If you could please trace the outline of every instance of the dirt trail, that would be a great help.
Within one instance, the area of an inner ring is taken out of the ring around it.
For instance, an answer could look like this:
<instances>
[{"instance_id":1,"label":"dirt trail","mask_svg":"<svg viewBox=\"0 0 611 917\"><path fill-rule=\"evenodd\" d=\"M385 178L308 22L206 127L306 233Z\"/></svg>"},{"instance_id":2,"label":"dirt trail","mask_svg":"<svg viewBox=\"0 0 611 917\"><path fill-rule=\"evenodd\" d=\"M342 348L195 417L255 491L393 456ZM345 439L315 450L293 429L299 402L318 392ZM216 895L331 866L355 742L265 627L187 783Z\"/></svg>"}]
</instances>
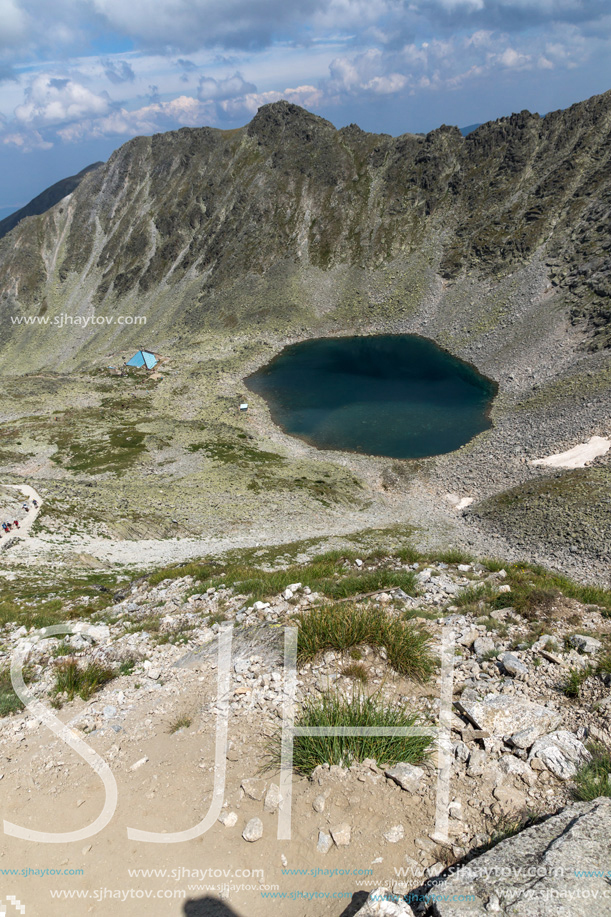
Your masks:
<instances>
[{"instance_id":1,"label":"dirt trail","mask_svg":"<svg viewBox=\"0 0 611 917\"><path fill-rule=\"evenodd\" d=\"M12 521L15 517L19 519L19 529L6 535L0 530L0 541L5 538L16 535L21 537L29 535L30 530L40 511L42 503L42 498L34 488L29 485L23 484L18 485L6 484L4 487L19 491L30 505L28 513L17 512L16 516L9 513L10 521ZM36 500L38 505L34 506L33 501Z\"/></svg>"}]
</instances>

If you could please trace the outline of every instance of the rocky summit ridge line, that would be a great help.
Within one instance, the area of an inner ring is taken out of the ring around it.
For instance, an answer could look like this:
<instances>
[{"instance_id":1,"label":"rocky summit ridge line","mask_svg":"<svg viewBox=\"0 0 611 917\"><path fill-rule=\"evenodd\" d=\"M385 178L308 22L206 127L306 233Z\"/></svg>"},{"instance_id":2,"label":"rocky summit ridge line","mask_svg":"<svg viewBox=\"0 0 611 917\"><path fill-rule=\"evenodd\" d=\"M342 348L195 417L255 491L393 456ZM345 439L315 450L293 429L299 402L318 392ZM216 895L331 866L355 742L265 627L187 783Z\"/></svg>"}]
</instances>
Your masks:
<instances>
[{"instance_id":1,"label":"rocky summit ridge line","mask_svg":"<svg viewBox=\"0 0 611 917\"><path fill-rule=\"evenodd\" d=\"M346 290L346 271L351 272L350 295L358 300L354 272L368 274L391 263L409 265L422 280L407 307L416 307L435 280L447 287L505 277L533 263L542 266L551 284L553 307L543 295L540 304L551 323L577 324L580 346L595 349L610 347L611 189L611 91L543 117L525 111L482 125L464 138L458 128L443 125L426 135L367 134L354 124L337 131L331 123L283 100L261 108L249 124L237 130L190 128L128 141L102 166L85 177L73 194L43 215L24 220L0 242L0 347L18 348L23 329L9 322L11 315L75 313L87 308L108 314L129 304L162 329L188 334L202 327L232 328L273 323L307 324L307 310L290 300L297 280L322 274ZM107 340L109 332L91 328L75 350L89 342ZM54 342L44 341L44 358L65 359Z\"/></svg>"}]
</instances>

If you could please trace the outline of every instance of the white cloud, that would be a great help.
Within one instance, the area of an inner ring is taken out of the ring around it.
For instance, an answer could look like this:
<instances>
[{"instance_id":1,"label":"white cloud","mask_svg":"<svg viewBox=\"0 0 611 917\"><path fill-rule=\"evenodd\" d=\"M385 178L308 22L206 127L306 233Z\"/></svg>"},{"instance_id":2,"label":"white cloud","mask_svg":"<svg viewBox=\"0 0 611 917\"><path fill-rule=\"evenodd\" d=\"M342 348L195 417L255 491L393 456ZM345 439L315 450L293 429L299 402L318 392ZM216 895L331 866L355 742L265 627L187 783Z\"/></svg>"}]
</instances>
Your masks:
<instances>
[{"instance_id":1,"label":"white cloud","mask_svg":"<svg viewBox=\"0 0 611 917\"><path fill-rule=\"evenodd\" d=\"M45 150L53 147L53 143L44 139L38 131L25 131L21 132L12 132L5 134L0 137L0 141L5 145L11 145L16 147L25 152L30 152L36 149Z\"/></svg>"},{"instance_id":2,"label":"white cloud","mask_svg":"<svg viewBox=\"0 0 611 917\"><path fill-rule=\"evenodd\" d=\"M69 77L59 77L47 74L40 74L35 78L26 92L24 103L15 108L15 120L21 124L41 127L105 114L109 108L109 97L104 94L97 94Z\"/></svg>"},{"instance_id":3,"label":"white cloud","mask_svg":"<svg viewBox=\"0 0 611 917\"><path fill-rule=\"evenodd\" d=\"M515 50L514 48L508 47L498 56L499 62L505 67L509 69L523 69L530 66L531 62L531 58L530 55L524 54Z\"/></svg>"}]
</instances>

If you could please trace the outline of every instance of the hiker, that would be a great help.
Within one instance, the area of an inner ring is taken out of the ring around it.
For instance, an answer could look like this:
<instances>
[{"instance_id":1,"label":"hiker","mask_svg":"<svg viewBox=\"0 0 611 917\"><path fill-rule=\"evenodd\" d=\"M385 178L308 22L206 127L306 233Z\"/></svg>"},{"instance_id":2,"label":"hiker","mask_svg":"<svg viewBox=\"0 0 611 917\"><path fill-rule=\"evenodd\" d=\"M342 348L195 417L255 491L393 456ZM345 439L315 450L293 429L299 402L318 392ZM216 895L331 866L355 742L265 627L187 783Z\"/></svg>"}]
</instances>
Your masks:
<instances>
[{"instance_id":1,"label":"hiker","mask_svg":"<svg viewBox=\"0 0 611 917\"><path fill-rule=\"evenodd\" d=\"M38 501L35 499L32 500L34 508L38 508Z\"/></svg>"},{"instance_id":2,"label":"hiker","mask_svg":"<svg viewBox=\"0 0 611 917\"><path fill-rule=\"evenodd\" d=\"M19 528L19 524L18 520L14 520L14 525L17 529Z\"/></svg>"}]
</instances>

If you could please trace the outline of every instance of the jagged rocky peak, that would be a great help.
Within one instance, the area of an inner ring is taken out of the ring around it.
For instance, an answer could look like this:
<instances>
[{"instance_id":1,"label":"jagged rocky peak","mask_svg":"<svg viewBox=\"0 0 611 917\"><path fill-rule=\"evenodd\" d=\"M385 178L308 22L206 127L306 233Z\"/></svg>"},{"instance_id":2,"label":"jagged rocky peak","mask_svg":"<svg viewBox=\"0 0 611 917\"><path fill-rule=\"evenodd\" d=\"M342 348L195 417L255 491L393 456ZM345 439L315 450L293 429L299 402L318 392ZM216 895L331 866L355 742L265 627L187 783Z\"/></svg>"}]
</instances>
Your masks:
<instances>
[{"instance_id":1,"label":"jagged rocky peak","mask_svg":"<svg viewBox=\"0 0 611 917\"><path fill-rule=\"evenodd\" d=\"M127 295L147 298L189 285L188 299L198 301L256 275L266 282L267 272L282 262L288 271L331 270L341 265L373 272L392 260L423 256L432 271L454 283L467 276L486 281L509 274L534 260L545 264L565 321L572 320L592 348L610 345L611 207L611 92L544 117L524 111L481 126L465 138L456 127L443 125L425 136L370 134L353 125L337 130L330 122L286 101L264 105L245 128L229 131L207 128L188 128L129 141L112 155L108 163L85 177L66 206L24 221L0 243L0 297L14 309L74 294L81 301L111 307ZM181 323L180 297L163 308L176 308L175 322Z\"/></svg>"}]
</instances>

